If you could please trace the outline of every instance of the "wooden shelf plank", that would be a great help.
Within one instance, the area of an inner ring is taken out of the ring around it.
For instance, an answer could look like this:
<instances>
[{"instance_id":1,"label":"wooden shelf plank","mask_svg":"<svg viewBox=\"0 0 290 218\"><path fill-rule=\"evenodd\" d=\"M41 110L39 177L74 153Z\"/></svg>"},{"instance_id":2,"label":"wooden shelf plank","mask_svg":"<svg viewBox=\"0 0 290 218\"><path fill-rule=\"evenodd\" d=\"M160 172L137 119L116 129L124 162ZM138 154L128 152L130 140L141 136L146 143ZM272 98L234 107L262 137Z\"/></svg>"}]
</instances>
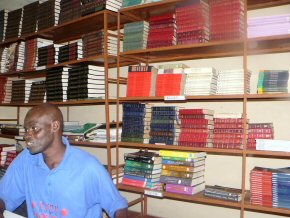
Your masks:
<instances>
[{"instance_id":1,"label":"wooden shelf plank","mask_svg":"<svg viewBox=\"0 0 290 218\"><path fill-rule=\"evenodd\" d=\"M74 141L70 140L70 144L72 145L86 147L102 148L108 148L108 147L107 143L99 143L95 142L83 141ZM111 142L110 145L111 148L115 148L116 147L116 143L115 142Z\"/></svg>"},{"instance_id":2,"label":"wooden shelf plank","mask_svg":"<svg viewBox=\"0 0 290 218\"><path fill-rule=\"evenodd\" d=\"M246 152L248 156L258 156L265 157L269 158L269 157L273 158L277 157L275 158L289 158L290 156L290 152L274 151L270 151L254 150L247 150L247 152Z\"/></svg>"},{"instance_id":3,"label":"wooden shelf plank","mask_svg":"<svg viewBox=\"0 0 290 218\"><path fill-rule=\"evenodd\" d=\"M265 8L280 6L290 4L290 0L248 0L248 10L253 10Z\"/></svg>"},{"instance_id":4,"label":"wooden shelf plank","mask_svg":"<svg viewBox=\"0 0 290 218\"><path fill-rule=\"evenodd\" d=\"M241 204L239 203L227 201L205 197L203 194L203 192L200 192L192 196L188 195L176 194L175 193L163 192L163 194L164 198L191 202L196 203L206 204L224 207L239 209L241 208ZM119 190L126 191L143 194L145 189L131 186L120 184L117 185L117 186Z\"/></svg>"},{"instance_id":5,"label":"wooden shelf plank","mask_svg":"<svg viewBox=\"0 0 290 218\"><path fill-rule=\"evenodd\" d=\"M119 147L134 148L145 148L157 150L163 149L170 150L180 150L184 151L201 152L203 151L208 153L217 154L236 155L241 155L243 154L243 150L235 149L228 149L208 148L199 148L189 147L170 145L165 145L145 144L135 143L123 142L119 142Z\"/></svg>"}]
</instances>

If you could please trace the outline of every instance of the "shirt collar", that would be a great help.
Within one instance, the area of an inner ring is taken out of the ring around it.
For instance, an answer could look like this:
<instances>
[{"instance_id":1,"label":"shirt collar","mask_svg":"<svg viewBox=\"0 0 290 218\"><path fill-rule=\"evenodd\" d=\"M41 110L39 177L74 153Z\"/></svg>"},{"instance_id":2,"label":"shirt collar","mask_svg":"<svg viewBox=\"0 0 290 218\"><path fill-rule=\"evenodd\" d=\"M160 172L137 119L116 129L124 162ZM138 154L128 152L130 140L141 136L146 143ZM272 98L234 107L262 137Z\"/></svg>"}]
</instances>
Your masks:
<instances>
[{"instance_id":1,"label":"shirt collar","mask_svg":"<svg viewBox=\"0 0 290 218\"><path fill-rule=\"evenodd\" d=\"M66 148L63 159L62 160L58 166L54 169L53 169L54 171L62 169L64 170L68 168L67 160L69 155L70 155L71 151L71 146L69 142L66 138L62 136L62 142L65 144ZM50 170L44 161L42 153L38 153L40 154L35 154L37 155L35 159L35 165L41 168Z\"/></svg>"}]
</instances>

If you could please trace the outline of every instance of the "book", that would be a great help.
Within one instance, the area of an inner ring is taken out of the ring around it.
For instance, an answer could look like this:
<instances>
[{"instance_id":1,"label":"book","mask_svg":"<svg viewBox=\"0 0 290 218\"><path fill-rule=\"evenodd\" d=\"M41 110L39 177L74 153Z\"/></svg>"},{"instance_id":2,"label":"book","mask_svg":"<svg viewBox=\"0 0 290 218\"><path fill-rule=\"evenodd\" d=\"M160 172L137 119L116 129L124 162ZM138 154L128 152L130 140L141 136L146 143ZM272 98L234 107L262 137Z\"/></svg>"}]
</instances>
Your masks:
<instances>
[{"instance_id":1,"label":"book","mask_svg":"<svg viewBox=\"0 0 290 218\"><path fill-rule=\"evenodd\" d=\"M176 157L189 158L195 158L206 157L206 152L188 152L178 151L164 150L160 150L159 153L159 155L164 156Z\"/></svg>"}]
</instances>

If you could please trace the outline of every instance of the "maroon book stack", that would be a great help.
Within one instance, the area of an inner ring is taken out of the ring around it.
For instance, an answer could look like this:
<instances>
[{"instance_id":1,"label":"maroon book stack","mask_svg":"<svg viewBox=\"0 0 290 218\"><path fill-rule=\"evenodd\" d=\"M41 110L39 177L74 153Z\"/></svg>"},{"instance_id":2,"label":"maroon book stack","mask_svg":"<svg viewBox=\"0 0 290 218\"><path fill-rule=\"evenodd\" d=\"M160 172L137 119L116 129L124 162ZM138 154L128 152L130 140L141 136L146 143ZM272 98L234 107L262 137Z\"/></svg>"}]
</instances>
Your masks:
<instances>
[{"instance_id":1,"label":"maroon book stack","mask_svg":"<svg viewBox=\"0 0 290 218\"><path fill-rule=\"evenodd\" d=\"M202 109L180 109L179 112L179 117L181 121L181 131L179 137L178 145L180 146L195 147L212 147L212 140L213 118L214 110Z\"/></svg>"},{"instance_id":2,"label":"maroon book stack","mask_svg":"<svg viewBox=\"0 0 290 218\"><path fill-rule=\"evenodd\" d=\"M149 20L150 29L149 31L147 48L152 48L168 46L176 45L176 29L175 12L171 12L160 15L152 15Z\"/></svg>"},{"instance_id":3,"label":"maroon book stack","mask_svg":"<svg viewBox=\"0 0 290 218\"><path fill-rule=\"evenodd\" d=\"M213 142L213 146L214 148L233 149L242 149L243 147L243 118L214 118L214 127Z\"/></svg>"},{"instance_id":4,"label":"maroon book stack","mask_svg":"<svg viewBox=\"0 0 290 218\"><path fill-rule=\"evenodd\" d=\"M272 169L257 167L255 167L255 168L251 170L250 177L250 189L251 193L250 198L251 204L265 206L272 207L272 179Z\"/></svg>"},{"instance_id":5,"label":"maroon book stack","mask_svg":"<svg viewBox=\"0 0 290 218\"><path fill-rule=\"evenodd\" d=\"M273 123L250 123L249 126L248 133L247 148L250 149L256 149L256 139L274 139L274 130Z\"/></svg>"},{"instance_id":6,"label":"maroon book stack","mask_svg":"<svg viewBox=\"0 0 290 218\"><path fill-rule=\"evenodd\" d=\"M209 0L210 8L210 40L227 40L242 39L244 31L244 5L243 0Z\"/></svg>"},{"instance_id":7,"label":"maroon book stack","mask_svg":"<svg viewBox=\"0 0 290 218\"><path fill-rule=\"evenodd\" d=\"M3 102L5 98L5 88L7 80L7 78L3 76L0 76L0 102Z\"/></svg>"},{"instance_id":8,"label":"maroon book stack","mask_svg":"<svg viewBox=\"0 0 290 218\"><path fill-rule=\"evenodd\" d=\"M177 6L176 11L177 36L177 44L187 44L205 42L209 41L209 6L207 0L199 0L189 4L184 4Z\"/></svg>"}]
</instances>

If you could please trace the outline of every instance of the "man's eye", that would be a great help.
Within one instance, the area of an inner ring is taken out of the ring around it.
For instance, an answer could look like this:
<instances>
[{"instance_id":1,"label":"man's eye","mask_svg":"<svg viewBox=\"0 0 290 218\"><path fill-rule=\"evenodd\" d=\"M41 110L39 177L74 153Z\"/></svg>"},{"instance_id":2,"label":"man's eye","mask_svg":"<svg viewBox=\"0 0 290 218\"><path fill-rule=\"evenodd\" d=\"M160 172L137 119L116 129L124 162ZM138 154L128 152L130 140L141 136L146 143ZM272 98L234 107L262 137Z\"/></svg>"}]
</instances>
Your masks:
<instances>
[{"instance_id":1,"label":"man's eye","mask_svg":"<svg viewBox=\"0 0 290 218\"><path fill-rule=\"evenodd\" d=\"M31 127L32 131L38 131L39 128L37 127L32 127L32 129Z\"/></svg>"}]
</instances>

